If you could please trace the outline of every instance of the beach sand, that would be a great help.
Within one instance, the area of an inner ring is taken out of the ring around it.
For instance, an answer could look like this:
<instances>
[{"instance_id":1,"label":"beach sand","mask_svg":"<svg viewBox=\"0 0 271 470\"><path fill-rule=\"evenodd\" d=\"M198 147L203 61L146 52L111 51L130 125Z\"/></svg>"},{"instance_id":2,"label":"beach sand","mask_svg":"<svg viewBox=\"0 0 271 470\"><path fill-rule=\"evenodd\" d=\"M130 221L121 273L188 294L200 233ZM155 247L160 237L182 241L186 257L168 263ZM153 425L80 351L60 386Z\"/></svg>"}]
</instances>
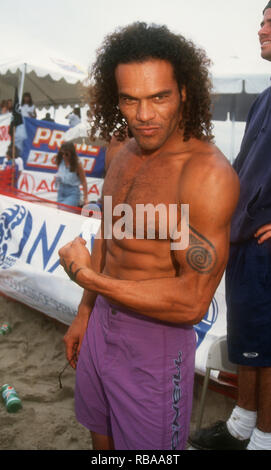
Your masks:
<instances>
[{"instance_id":1,"label":"beach sand","mask_svg":"<svg viewBox=\"0 0 271 470\"><path fill-rule=\"evenodd\" d=\"M8 413L0 399L0 450L91 450L92 446L89 431L77 422L74 411L74 392L75 372L69 365L62 376L62 390L59 386L58 375L65 365L66 361L63 337L68 327L24 305L4 297L0 295L0 325L8 321L12 327L12 332L4 336L0 336L0 386L7 383L15 387L24 407L16 413ZM226 419L231 411L234 403L232 399L208 390L206 409L202 424L207 425L219 419ZM195 428L196 415L198 410L200 388L198 385L194 392L194 403L191 424L191 431Z\"/></svg>"},{"instance_id":2,"label":"beach sand","mask_svg":"<svg viewBox=\"0 0 271 470\"><path fill-rule=\"evenodd\" d=\"M52 319L21 304L0 296L0 323L9 322L12 327L12 332L4 336L0 336L0 386L7 383L14 387L22 402L23 407L18 413L8 413L0 399L0 450L88 450L92 448L89 431L77 422L74 412L74 388L75 372L69 365L62 376L62 390L59 386L58 375L66 363L64 344L62 340L68 327Z\"/></svg>"}]
</instances>

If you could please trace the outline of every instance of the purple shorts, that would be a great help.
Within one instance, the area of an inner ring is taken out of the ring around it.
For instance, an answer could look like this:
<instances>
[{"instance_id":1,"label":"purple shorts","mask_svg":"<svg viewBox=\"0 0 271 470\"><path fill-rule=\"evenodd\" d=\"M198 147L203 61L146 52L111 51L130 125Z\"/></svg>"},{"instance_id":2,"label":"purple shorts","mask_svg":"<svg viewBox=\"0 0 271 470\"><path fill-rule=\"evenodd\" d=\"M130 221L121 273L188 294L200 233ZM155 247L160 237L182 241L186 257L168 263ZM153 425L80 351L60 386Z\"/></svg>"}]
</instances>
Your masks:
<instances>
[{"instance_id":1,"label":"purple shorts","mask_svg":"<svg viewBox=\"0 0 271 470\"><path fill-rule=\"evenodd\" d=\"M92 431L113 438L115 449L124 450L184 450L188 438L193 395L194 365L196 341L193 326L182 327L160 322L139 314L109 304L102 296L98 296L88 326L82 345L76 371L75 404L76 416L79 422Z\"/></svg>"}]
</instances>

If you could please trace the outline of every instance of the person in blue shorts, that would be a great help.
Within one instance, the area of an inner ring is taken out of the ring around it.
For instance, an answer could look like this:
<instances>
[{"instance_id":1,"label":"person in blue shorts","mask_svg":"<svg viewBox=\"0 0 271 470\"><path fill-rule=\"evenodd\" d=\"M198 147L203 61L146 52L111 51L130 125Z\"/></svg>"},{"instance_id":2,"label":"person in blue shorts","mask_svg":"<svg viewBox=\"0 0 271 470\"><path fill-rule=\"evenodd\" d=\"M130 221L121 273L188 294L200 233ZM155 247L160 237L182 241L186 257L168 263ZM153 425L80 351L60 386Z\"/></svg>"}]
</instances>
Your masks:
<instances>
[{"instance_id":1,"label":"person in blue shorts","mask_svg":"<svg viewBox=\"0 0 271 470\"><path fill-rule=\"evenodd\" d=\"M88 203L87 185L85 173L82 165L78 158L74 144L71 142L64 142L61 147L56 157L56 162L58 170L56 176L56 184L58 192L57 195L57 202L76 207L80 206L80 199L81 195L80 190L80 184L83 188L83 205Z\"/></svg>"},{"instance_id":2,"label":"person in blue shorts","mask_svg":"<svg viewBox=\"0 0 271 470\"><path fill-rule=\"evenodd\" d=\"M233 165L240 179L240 198L232 221L230 254L226 272L226 291L229 359L238 365L238 397L237 404L227 422L220 421L208 428L200 430L190 437L189 441L194 448L207 450L226 449L271 450L271 246L271 169L270 160L271 138L271 86L256 99L249 113L240 152ZM258 34L261 47L261 57L271 62L271 0L263 11L264 17Z\"/></svg>"}]
</instances>

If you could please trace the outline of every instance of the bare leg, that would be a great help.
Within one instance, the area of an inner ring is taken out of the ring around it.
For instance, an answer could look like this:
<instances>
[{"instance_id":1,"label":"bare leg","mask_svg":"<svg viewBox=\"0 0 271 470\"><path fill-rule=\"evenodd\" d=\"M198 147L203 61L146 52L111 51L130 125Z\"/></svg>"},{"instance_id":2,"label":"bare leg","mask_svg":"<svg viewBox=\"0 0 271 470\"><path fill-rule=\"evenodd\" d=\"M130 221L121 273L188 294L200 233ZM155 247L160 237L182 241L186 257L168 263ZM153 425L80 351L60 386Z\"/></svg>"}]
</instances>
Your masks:
<instances>
[{"instance_id":1,"label":"bare leg","mask_svg":"<svg viewBox=\"0 0 271 470\"><path fill-rule=\"evenodd\" d=\"M238 398L237 405L241 408L251 411L257 411L258 405L258 376L259 368L246 366L238 366Z\"/></svg>"},{"instance_id":2,"label":"bare leg","mask_svg":"<svg viewBox=\"0 0 271 470\"><path fill-rule=\"evenodd\" d=\"M258 410L258 415L257 426L260 431L267 433L271 433L271 367L263 367L259 369L259 387Z\"/></svg>"},{"instance_id":3,"label":"bare leg","mask_svg":"<svg viewBox=\"0 0 271 470\"><path fill-rule=\"evenodd\" d=\"M114 450L114 443L112 437L108 436L101 435L94 432L91 432L92 441L94 450Z\"/></svg>"}]
</instances>

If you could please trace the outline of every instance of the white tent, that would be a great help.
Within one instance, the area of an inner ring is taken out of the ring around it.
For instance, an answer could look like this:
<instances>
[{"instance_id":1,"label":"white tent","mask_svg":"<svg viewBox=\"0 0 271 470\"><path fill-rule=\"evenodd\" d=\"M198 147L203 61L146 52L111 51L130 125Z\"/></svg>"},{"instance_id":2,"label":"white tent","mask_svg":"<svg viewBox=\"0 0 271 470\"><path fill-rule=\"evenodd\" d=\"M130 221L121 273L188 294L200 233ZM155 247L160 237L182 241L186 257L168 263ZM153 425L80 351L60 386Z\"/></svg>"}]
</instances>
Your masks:
<instances>
[{"instance_id":1,"label":"white tent","mask_svg":"<svg viewBox=\"0 0 271 470\"><path fill-rule=\"evenodd\" d=\"M87 79L87 71L82 67L76 64L60 58L56 58L52 56L45 57L42 53L39 58L8 58L0 60L0 101L9 98L13 99L15 87L19 88L18 89L20 99L24 91L29 91L37 108L64 106L84 103L85 87Z\"/></svg>"},{"instance_id":2,"label":"white tent","mask_svg":"<svg viewBox=\"0 0 271 470\"><path fill-rule=\"evenodd\" d=\"M271 67L271 63L259 57L247 60L237 57L221 57L220 61L215 64L211 69L213 86L212 98L213 104L212 114L215 125L214 133L217 145L232 162L239 151L242 138L244 133L245 123L250 107L260 93L270 86Z\"/></svg>"},{"instance_id":3,"label":"white tent","mask_svg":"<svg viewBox=\"0 0 271 470\"><path fill-rule=\"evenodd\" d=\"M236 94L244 92L248 94L259 94L270 85L271 67L271 63L259 57L254 60L241 59L241 58L233 56L222 59L214 65L211 69L214 87L214 93L219 94Z\"/></svg>"},{"instance_id":4,"label":"white tent","mask_svg":"<svg viewBox=\"0 0 271 470\"><path fill-rule=\"evenodd\" d=\"M213 118L219 120L226 120L229 112L231 121L245 121L247 116L248 111L252 103L258 95L270 85L271 67L271 63L261 58L257 58L253 61L251 60L247 61L238 57L229 57L222 60L211 69L213 85L214 109Z\"/></svg>"}]
</instances>

